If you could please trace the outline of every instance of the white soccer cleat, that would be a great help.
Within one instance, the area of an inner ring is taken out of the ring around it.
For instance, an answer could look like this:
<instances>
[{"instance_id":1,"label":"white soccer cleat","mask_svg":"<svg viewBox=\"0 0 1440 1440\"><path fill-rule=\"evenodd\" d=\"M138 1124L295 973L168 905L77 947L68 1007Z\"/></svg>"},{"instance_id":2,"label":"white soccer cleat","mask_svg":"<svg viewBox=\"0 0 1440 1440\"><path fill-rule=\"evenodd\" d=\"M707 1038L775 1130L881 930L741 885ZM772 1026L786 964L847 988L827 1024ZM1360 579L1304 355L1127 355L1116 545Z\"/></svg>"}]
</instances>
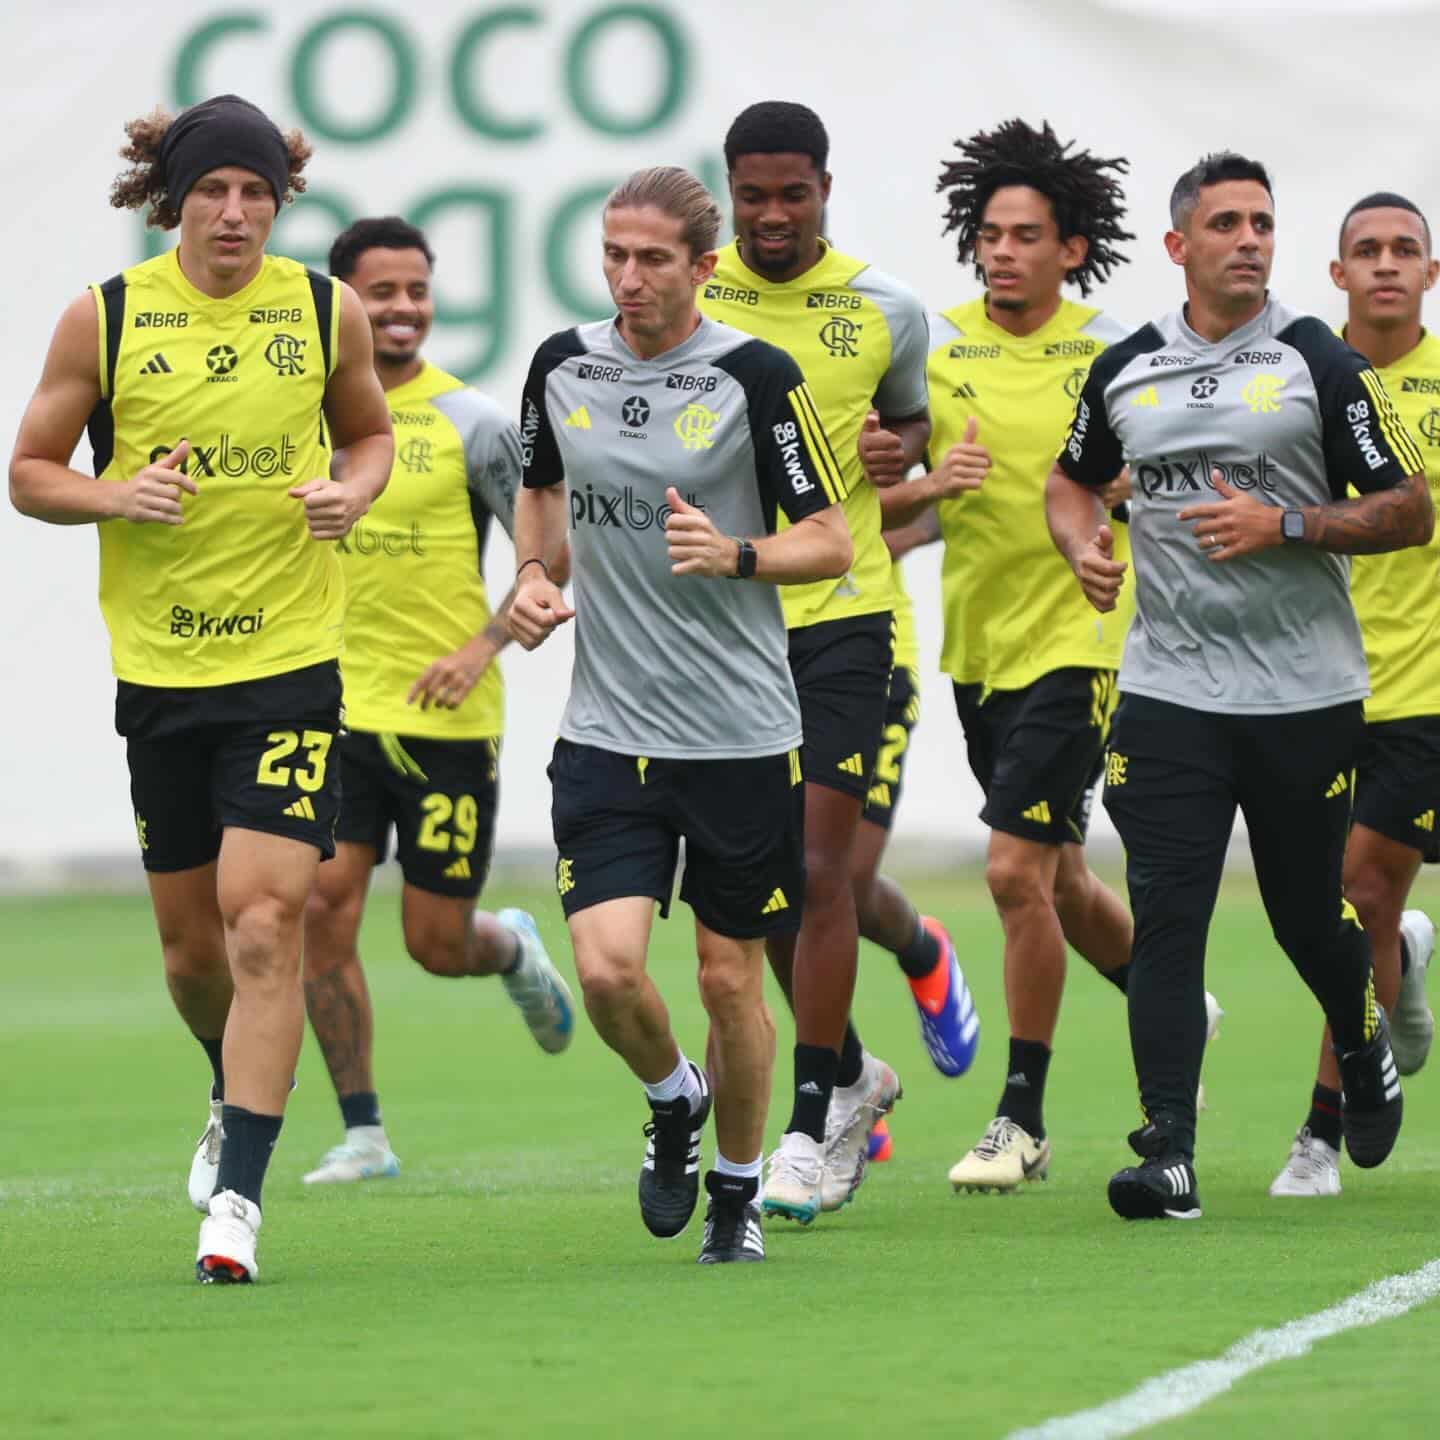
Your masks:
<instances>
[{"instance_id":1,"label":"white soccer cleat","mask_svg":"<svg viewBox=\"0 0 1440 1440\"><path fill-rule=\"evenodd\" d=\"M400 1163L390 1147L383 1126L364 1126L347 1129L345 1141L329 1150L318 1167L305 1175L302 1180L306 1185L353 1182L373 1178L392 1178L400 1173Z\"/></svg>"},{"instance_id":2,"label":"white soccer cleat","mask_svg":"<svg viewBox=\"0 0 1440 1440\"><path fill-rule=\"evenodd\" d=\"M1218 1036L1220 1023L1225 1013L1212 993L1207 990L1205 994L1206 1019L1207 1023L1205 1041L1207 1049L1210 1042ZM1207 1109L1205 1088L1203 1082L1197 1086L1196 1107L1197 1112Z\"/></svg>"},{"instance_id":3,"label":"white soccer cleat","mask_svg":"<svg viewBox=\"0 0 1440 1440\"><path fill-rule=\"evenodd\" d=\"M824 1151L822 1144L802 1132L788 1132L783 1135L779 1146L769 1158L762 1193L762 1209L764 1214L773 1214L805 1224L811 1223L819 1212Z\"/></svg>"},{"instance_id":4,"label":"white soccer cleat","mask_svg":"<svg viewBox=\"0 0 1440 1440\"><path fill-rule=\"evenodd\" d=\"M507 993L521 1011L536 1042L548 1053L559 1053L569 1046L574 1032L574 1000L570 989L548 956L532 915L518 908L505 908L496 915L497 922L515 935L519 943L520 963L516 972L501 977Z\"/></svg>"},{"instance_id":5,"label":"white soccer cleat","mask_svg":"<svg viewBox=\"0 0 1440 1440\"><path fill-rule=\"evenodd\" d=\"M196 1277L203 1284L247 1284L259 1279L255 1248L262 1217L259 1207L235 1192L227 1189L211 1197L206 1218L201 1223L196 1263Z\"/></svg>"},{"instance_id":6,"label":"white soccer cleat","mask_svg":"<svg viewBox=\"0 0 1440 1440\"><path fill-rule=\"evenodd\" d=\"M1436 927L1422 910L1408 910L1402 913L1400 928L1410 959L1409 971L1403 976L1393 1012L1389 1017L1391 1048L1398 1072L1406 1076L1416 1073L1424 1066L1433 1041L1435 1025L1434 1016L1426 1000L1426 975L1435 944Z\"/></svg>"},{"instance_id":7,"label":"white soccer cleat","mask_svg":"<svg viewBox=\"0 0 1440 1440\"><path fill-rule=\"evenodd\" d=\"M837 1211L851 1200L863 1181L869 1156L869 1138L875 1126L892 1108L903 1092L893 1068L865 1052L860 1079L852 1086L834 1088L827 1114L822 1173L820 1208L825 1211Z\"/></svg>"},{"instance_id":8,"label":"white soccer cleat","mask_svg":"<svg viewBox=\"0 0 1440 1440\"><path fill-rule=\"evenodd\" d=\"M1015 1193L1023 1183L1046 1179L1052 1151L1048 1138L1037 1140L1007 1116L996 1116L977 1145L949 1170L949 1180L956 1191Z\"/></svg>"},{"instance_id":9,"label":"white soccer cleat","mask_svg":"<svg viewBox=\"0 0 1440 1440\"><path fill-rule=\"evenodd\" d=\"M1298 1132L1285 1165L1269 1187L1271 1197L1303 1197L1338 1196L1342 1191L1338 1151L1316 1136L1305 1126Z\"/></svg>"},{"instance_id":10,"label":"white soccer cleat","mask_svg":"<svg viewBox=\"0 0 1440 1440\"><path fill-rule=\"evenodd\" d=\"M212 1098L209 1102L209 1120L197 1144L190 1168L187 1185L190 1203L201 1214L209 1214L209 1203L216 1187L223 1135L222 1122L223 1101Z\"/></svg>"}]
</instances>

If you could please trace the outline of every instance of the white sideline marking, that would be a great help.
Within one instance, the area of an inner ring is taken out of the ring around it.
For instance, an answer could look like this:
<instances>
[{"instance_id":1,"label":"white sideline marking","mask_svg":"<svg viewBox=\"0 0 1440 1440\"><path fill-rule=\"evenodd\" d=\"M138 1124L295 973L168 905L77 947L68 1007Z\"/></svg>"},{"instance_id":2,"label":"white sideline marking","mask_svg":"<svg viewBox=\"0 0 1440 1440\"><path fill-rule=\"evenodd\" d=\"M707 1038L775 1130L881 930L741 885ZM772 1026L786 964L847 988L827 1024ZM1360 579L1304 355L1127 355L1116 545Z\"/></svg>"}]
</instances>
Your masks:
<instances>
[{"instance_id":1,"label":"white sideline marking","mask_svg":"<svg viewBox=\"0 0 1440 1440\"><path fill-rule=\"evenodd\" d=\"M1112 1440L1188 1413L1226 1391L1247 1374L1278 1361L1302 1357L1317 1342L1347 1330L1398 1317L1440 1295L1440 1260L1431 1261L1418 1270L1380 1280L1332 1307L1269 1330L1259 1330L1237 1342L1219 1358L1197 1362L1154 1377L1127 1394L1089 1410L1053 1418L1033 1427L1012 1432L1007 1440Z\"/></svg>"}]
</instances>

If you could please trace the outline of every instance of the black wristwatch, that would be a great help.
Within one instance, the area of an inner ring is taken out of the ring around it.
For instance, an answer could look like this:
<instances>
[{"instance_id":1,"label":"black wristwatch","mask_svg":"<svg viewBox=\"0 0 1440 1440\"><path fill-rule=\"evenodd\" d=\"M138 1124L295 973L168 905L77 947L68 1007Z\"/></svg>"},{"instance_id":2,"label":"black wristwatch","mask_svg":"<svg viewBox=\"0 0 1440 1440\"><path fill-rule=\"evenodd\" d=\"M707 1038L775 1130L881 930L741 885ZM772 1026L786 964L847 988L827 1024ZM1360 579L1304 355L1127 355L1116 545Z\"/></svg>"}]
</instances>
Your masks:
<instances>
[{"instance_id":1,"label":"black wristwatch","mask_svg":"<svg viewBox=\"0 0 1440 1440\"><path fill-rule=\"evenodd\" d=\"M1305 538L1305 525L1303 511L1296 509L1286 509L1282 511L1281 523L1282 539L1284 543L1302 543Z\"/></svg>"},{"instance_id":2,"label":"black wristwatch","mask_svg":"<svg viewBox=\"0 0 1440 1440\"><path fill-rule=\"evenodd\" d=\"M757 564L757 553L754 546L747 540L736 536L737 552L736 568L730 578L747 579L755 577Z\"/></svg>"}]
</instances>

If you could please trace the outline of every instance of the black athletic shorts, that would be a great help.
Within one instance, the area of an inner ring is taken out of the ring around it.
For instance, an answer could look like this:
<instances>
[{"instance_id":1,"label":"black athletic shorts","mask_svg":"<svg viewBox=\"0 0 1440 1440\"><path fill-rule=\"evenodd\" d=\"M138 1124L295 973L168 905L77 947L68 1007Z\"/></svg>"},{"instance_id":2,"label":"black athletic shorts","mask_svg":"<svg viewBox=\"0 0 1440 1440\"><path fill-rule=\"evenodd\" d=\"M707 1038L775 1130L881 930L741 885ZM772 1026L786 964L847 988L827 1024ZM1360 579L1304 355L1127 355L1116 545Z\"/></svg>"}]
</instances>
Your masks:
<instances>
[{"instance_id":1,"label":"black athletic shorts","mask_svg":"<svg viewBox=\"0 0 1440 1440\"><path fill-rule=\"evenodd\" d=\"M919 679L917 672L909 666L896 666L891 673L883 737L861 819L889 832L899 803L903 786L903 774L911 733L918 722L920 710Z\"/></svg>"},{"instance_id":2,"label":"black athletic shorts","mask_svg":"<svg viewBox=\"0 0 1440 1440\"><path fill-rule=\"evenodd\" d=\"M1044 844L1085 843L1096 784L1102 771L1109 724L1117 693L1114 671L1067 667L1046 674L1021 691L988 690L982 684L954 684L956 706L963 728L971 770L987 797L979 818L992 829Z\"/></svg>"},{"instance_id":3,"label":"black athletic shorts","mask_svg":"<svg viewBox=\"0 0 1440 1440\"><path fill-rule=\"evenodd\" d=\"M344 794L336 831L337 841L367 845L376 851L377 863L386 860L391 826L396 831L398 859L406 883L426 892L472 900L481 893L490 866L498 801L498 739L454 740L398 736L390 738L425 776L423 780L408 773L387 756L377 735L366 732L345 732L339 744L344 770Z\"/></svg>"},{"instance_id":4,"label":"black athletic shorts","mask_svg":"<svg viewBox=\"0 0 1440 1440\"><path fill-rule=\"evenodd\" d=\"M803 730L801 760L804 780L862 798L867 796L884 729L893 651L893 615L888 612L817 623L789 630L789 661L799 700Z\"/></svg>"},{"instance_id":5,"label":"black athletic shorts","mask_svg":"<svg viewBox=\"0 0 1440 1440\"><path fill-rule=\"evenodd\" d=\"M341 681L337 662L331 661L281 675L227 685L189 688L140 686L121 681L117 690L116 729L126 738L132 801L143 864L148 872L177 872L208 864L218 857L225 827L280 835L314 845L325 859L333 855L335 822L340 802L340 761L335 744L341 721Z\"/></svg>"},{"instance_id":6,"label":"black athletic shorts","mask_svg":"<svg viewBox=\"0 0 1440 1440\"><path fill-rule=\"evenodd\" d=\"M1425 716L1367 724L1357 763L1357 782L1353 823L1364 825L1397 842L1419 851L1426 863L1440 863L1440 836L1435 825L1440 805L1440 716Z\"/></svg>"},{"instance_id":7,"label":"black athletic shorts","mask_svg":"<svg viewBox=\"0 0 1440 1440\"><path fill-rule=\"evenodd\" d=\"M685 868L680 894L703 925L720 935L746 939L793 931L799 928L804 887L803 798L798 752L742 760L648 759L559 740L550 765L553 831L558 852L556 882L565 915L623 896L650 896L660 903L662 916L667 916L681 839L685 841Z\"/></svg>"}]
</instances>

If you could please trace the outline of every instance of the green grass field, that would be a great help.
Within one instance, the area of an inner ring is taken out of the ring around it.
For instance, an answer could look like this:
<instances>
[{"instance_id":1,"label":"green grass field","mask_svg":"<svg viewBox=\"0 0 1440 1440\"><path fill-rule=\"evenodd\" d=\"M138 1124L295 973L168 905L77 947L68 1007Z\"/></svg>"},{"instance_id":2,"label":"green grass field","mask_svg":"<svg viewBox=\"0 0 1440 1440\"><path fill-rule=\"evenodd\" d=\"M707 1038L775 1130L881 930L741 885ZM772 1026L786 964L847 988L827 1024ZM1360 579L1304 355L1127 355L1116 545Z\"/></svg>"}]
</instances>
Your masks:
<instances>
[{"instance_id":1,"label":"green grass field","mask_svg":"<svg viewBox=\"0 0 1440 1440\"><path fill-rule=\"evenodd\" d=\"M1440 1108L1430 1074L1408 1082L1405 1132L1389 1164L1366 1175L1347 1167L1339 1200L1274 1202L1264 1193L1305 1110L1318 1035L1315 1007L1272 942L1249 880L1228 879L1211 942L1210 982L1229 1014L1208 1059L1198 1162L1204 1218L1194 1225L1124 1225L1109 1212L1104 1189L1137 1114L1123 1008L1118 994L1074 961L1046 1108L1056 1154L1050 1181L1014 1198L953 1196L945 1172L983 1130L1001 1086L1006 1052L997 924L975 875L913 891L951 926L985 1021L980 1057L970 1077L946 1082L929 1067L893 962L867 949L856 1015L867 1044L899 1069L907 1091L892 1121L896 1159L873 1169L854 1206L803 1231L772 1222L764 1267L698 1267L699 1216L679 1241L656 1243L641 1226L634 1195L646 1111L640 1090L584 1022L565 1057L542 1056L494 982L432 980L402 954L394 895L375 896L363 943L377 1008L378 1078L388 1129L405 1168L399 1179L308 1193L299 1177L341 1133L327 1074L309 1040L266 1189L259 1286L203 1289L192 1280L197 1221L183 1184L203 1114L207 1069L165 997L147 903L141 898L53 898L0 901L0 1393L0 1435L17 1436L386 1436L927 1434L993 1437L1120 1396L1148 1377L1220 1353L1245 1334L1325 1308L1384 1275L1413 1269L1439 1255ZM1435 1433L1440 1307L1432 1305L1272 1366L1159 1433L1178 1437ZM658 927L652 962L689 1053L704 1053L687 914ZM571 967L558 907L548 893L495 889L490 901L532 907L562 969ZM778 1009L783 1097L793 1031Z\"/></svg>"}]
</instances>

